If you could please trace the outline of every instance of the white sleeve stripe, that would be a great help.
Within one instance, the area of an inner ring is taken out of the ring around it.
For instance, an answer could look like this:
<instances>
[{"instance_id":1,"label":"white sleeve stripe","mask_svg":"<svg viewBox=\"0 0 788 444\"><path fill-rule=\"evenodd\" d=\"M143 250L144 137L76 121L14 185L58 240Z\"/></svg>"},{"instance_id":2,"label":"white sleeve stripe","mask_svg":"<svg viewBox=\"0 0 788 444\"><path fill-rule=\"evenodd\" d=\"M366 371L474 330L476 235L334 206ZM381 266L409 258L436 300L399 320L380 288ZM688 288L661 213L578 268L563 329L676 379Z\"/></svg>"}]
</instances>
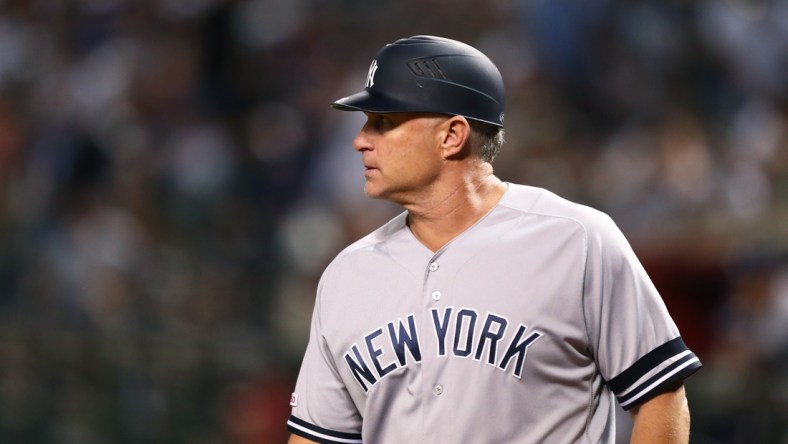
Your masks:
<instances>
[{"instance_id":1,"label":"white sleeve stripe","mask_svg":"<svg viewBox=\"0 0 788 444\"><path fill-rule=\"evenodd\" d=\"M616 394L617 398L628 398L631 392L635 392L638 388L642 386L643 382L640 382L647 378L645 376L634 383L624 391ZM669 360L671 364L679 361L683 358L688 355L693 354L692 350L686 350L681 353L676 355Z\"/></svg>"},{"instance_id":2,"label":"white sleeve stripe","mask_svg":"<svg viewBox=\"0 0 788 444\"><path fill-rule=\"evenodd\" d=\"M339 443L344 444L362 444L362 439L349 439L336 437L325 434L318 432L296 423L291 420L287 420L287 425L292 428L300 431L304 433L309 437L314 437L323 440L325 440L321 442Z\"/></svg>"},{"instance_id":3,"label":"white sleeve stripe","mask_svg":"<svg viewBox=\"0 0 788 444\"><path fill-rule=\"evenodd\" d=\"M694 357L663 376L652 383L645 388L641 390L634 396L630 399L626 401L621 403L621 407L626 407L631 404L635 403L646 394L659 385L680 371L689 366L695 363L699 363L700 362L698 358Z\"/></svg>"}]
</instances>

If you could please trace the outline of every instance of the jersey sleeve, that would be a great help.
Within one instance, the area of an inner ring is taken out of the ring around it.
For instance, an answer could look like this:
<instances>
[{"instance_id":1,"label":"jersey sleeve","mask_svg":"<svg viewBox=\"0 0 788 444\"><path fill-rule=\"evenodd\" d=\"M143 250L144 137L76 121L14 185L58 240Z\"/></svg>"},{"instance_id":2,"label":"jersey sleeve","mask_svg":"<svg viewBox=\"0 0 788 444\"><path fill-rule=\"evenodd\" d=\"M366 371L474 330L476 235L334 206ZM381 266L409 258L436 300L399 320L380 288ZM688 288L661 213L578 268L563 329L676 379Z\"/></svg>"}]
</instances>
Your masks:
<instances>
[{"instance_id":1,"label":"jersey sleeve","mask_svg":"<svg viewBox=\"0 0 788 444\"><path fill-rule=\"evenodd\" d=\"M622 407L627 411L661 393L701 368L700 360L685 344L661 297L627 241L611 219L603 215L588 229L586 267L583 292L583 302L590 345L602 376Z\"/></svg>"},{"instance_id":2,"label":"jersey sleeve","mask_svg":"<svg viewBox=\"0 0 788 444\"><path fill-rule=\"evenodd\" d=\"M341 443L346 444L361 443L361 417L346 388L338 372L324 336L321 321L321 296L325 288L323 284L326 277L325 273L318 287L318 292L311 325L310 337L302 363L294 392L291 397L292 412L287 422L288 430L292 433L320 443Z\"/></svg>"}]
</instances>

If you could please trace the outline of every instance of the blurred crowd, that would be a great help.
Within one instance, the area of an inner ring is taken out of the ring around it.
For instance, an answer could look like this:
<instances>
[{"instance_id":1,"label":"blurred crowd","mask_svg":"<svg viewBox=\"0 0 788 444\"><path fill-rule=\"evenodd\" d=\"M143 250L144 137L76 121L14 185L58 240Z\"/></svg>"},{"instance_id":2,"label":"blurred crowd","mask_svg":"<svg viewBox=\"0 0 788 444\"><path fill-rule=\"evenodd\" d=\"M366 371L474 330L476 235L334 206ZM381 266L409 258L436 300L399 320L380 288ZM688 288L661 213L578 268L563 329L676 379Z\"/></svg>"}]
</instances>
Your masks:
<instances>
[{"instance_id":1,"label":"blurred crowd","mask_svg":"<svg viewBox=\"0 0 788 444\"><path fill-rule=\"evenodd\" d=\"M419 0L0 0L0 443L283 443L290 394L306 342L316 284L324 266L340 250L401 210L363 195L361 165L350 144L363 116L333 111L326 104L361 88L372 56L385 43L414 34L435 34L462 40L486 52L500 68L507 86L506 145L494 168L502 179L542 187L609 213L627 235L664 297L689 346L700 355L706 367L688 381L694 443L788 443L788 0L603 1L555 0Z\"/></svg>"}]
</instances>

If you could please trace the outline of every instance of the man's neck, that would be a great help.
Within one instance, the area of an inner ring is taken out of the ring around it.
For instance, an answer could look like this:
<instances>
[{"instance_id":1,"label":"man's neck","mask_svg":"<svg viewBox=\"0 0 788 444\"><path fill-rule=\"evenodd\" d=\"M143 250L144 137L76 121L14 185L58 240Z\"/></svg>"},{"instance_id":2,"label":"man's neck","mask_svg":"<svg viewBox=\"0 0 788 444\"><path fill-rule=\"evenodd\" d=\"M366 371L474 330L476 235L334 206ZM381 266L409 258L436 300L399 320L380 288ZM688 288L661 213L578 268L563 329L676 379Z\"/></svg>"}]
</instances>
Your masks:
<instances>
[{"instance_id":1,"label":"man's neck","mask_svg":"<svg viewBox=\"0 0 788 444\"><path fill-rule=\"evenodd\" d=\"M469 177L445 185L434 190L429 197L420 202L407 205L408 213L408 224L411 231L418 240L433 252L438 250L477 222L489 212L498 202L506 190L507 185L494 176L490 170L489 174Z\"/></svg>"}]
</instances>

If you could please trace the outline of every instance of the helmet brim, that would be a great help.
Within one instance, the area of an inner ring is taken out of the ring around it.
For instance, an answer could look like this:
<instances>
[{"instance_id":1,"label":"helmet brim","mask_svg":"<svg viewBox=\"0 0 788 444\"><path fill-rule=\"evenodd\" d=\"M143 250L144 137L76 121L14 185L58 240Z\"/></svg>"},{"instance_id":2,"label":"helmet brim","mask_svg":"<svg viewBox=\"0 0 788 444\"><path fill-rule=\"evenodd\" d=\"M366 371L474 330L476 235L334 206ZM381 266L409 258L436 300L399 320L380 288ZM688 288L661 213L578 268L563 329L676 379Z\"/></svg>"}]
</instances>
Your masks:
<instances>
[{"instance_id":1,"label":"helmet brim","mask_svg":"<svg viewBox=\"0 0 788 444\"><path fill-rule=\"evenodd\" d=\"M358 111L380 113L409 112L414 112L418 111L413 107L401 102L379 94L374 94L364 90L354 94L335 101L330 104L332 108L345 111Z\"/></svg>"},{"instance_id":2,"label":"helmet brim","mask_svg":"<svg viewBox=\"0 0 788 444\"><path fill-rule=\"evenodd\" d=\"M464 114L458 114L448 113L439 109L431 109L419 104L413 104L401 100L397 100L382 94L375 93L365 89L359 92L332 102L330 106L335 109L345 111L359 111L363 112L391 114L396 113L432 113L446 115L462 115L469 119L476 120L496 126L503 127L502 123L483 119Z\"/></svg>"}]
</instances>

